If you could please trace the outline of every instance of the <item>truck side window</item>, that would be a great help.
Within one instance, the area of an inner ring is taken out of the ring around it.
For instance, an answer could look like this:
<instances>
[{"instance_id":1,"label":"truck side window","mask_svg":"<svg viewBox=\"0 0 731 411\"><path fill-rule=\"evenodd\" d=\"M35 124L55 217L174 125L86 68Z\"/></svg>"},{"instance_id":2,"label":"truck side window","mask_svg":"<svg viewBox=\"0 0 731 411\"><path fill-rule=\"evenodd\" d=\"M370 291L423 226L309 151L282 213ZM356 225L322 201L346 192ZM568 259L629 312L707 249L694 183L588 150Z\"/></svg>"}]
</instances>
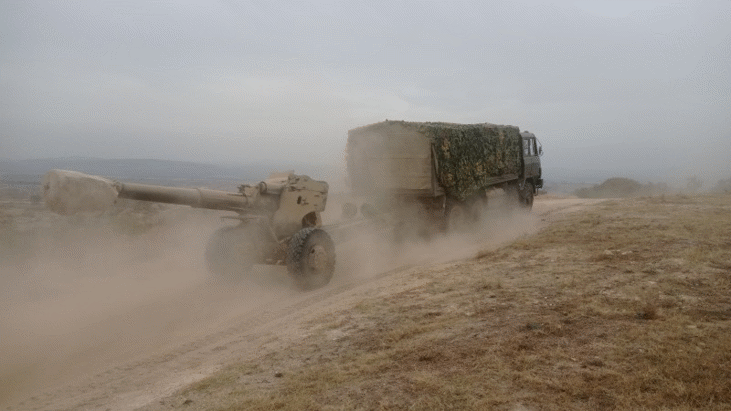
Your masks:
<instances>
[{"instance_id":1,"label":"truck side window","mask_svg":"<svg viewBox=\"0 0 731 411\"><path fill-rule=\"evenodd\" d=\"M526 139L524 139L523 142L524 152L524 156L530 156L531 154L531 145L530 140Z\"/></svg>"},{"instance_id":2,"label":"truck side window","mask_svg":"<svg viewBox=\"0 0 731 411\"><path fill-rule=\"evenodd\" d=\"M538 151L536 145L536 141L535 139L531 139L532 155L536 156L537 154L538 156Z\"/></svg>"}]
</instances>

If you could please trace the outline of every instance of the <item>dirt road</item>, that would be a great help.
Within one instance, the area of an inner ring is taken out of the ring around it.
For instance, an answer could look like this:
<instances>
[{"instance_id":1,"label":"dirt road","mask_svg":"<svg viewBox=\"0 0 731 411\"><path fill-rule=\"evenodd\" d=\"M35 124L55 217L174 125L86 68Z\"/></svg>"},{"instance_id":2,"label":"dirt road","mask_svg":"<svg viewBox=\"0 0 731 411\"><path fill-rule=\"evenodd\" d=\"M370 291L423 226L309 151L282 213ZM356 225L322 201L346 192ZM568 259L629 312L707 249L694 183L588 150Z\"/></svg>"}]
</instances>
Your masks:
<instances>
[{"instance_id":1,"label":"dirt road","mask_svg":"<svg viewBox=\"0 0 731 411\"><path fill-rule=\"evenodd\" d=\"M201 256L202 241L216 226L215 219L208 217L139 239L132 246L119 239L98 242L92 246L80 239L76 252L87 253L85 258L71 262L57 255L46 256L25 270L25 274L43 274L34 288L36 295L19 303L2 307L7 317L2 321L4 355L2 364L11 376L11 391L0 405L13 410L86 409L132 410L152 404L186 385L206 377L232 362L255 358L282 350L307 336L308 324L334 312L350 308L362 300L397 293L415 286L408 273L421 267L472 257L479 252L532 233L561 214L580 210L593 200L566 199L538 197L531 215L513 215L488 220L475 235L439 239L428 244L417 244L396 251L373 238L365 237L338 246L338 269L332 284L318 291L303 294L290 289L285 270L257 266L255 276L269 279L232 288L208 283ZM74 239L67 239L63 254L74 248ZM22 333L7 339L8 332Z\"/></svg>"}]
</instances>

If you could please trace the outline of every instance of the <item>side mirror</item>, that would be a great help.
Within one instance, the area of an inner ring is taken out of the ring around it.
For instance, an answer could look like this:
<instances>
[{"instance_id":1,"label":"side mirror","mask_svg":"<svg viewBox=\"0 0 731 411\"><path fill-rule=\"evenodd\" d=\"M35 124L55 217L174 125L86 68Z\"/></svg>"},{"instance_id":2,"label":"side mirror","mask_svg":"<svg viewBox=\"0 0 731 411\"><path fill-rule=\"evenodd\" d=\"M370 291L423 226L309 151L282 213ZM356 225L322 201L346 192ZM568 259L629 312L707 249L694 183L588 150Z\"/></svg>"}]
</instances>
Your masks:
<instances>
[{"instance_id":1,"label":"side mirror","mask_svg":"<svg viewBox=\"0 0 731 411\"><path fill-rule=\"evenodd\" d=\"M540 146L539 146L538 150L538 154L540 157L543 153L542 147Z\"/></svg>"}]
</instances>

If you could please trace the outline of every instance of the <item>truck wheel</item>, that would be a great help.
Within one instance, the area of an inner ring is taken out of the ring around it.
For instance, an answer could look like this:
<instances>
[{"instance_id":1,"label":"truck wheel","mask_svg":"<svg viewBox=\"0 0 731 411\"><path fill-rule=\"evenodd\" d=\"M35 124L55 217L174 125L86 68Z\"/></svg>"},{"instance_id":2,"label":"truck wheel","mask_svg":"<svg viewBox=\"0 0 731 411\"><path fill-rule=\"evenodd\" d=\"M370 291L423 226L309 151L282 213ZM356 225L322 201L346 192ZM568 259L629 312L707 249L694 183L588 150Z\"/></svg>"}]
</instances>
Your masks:
<instances>
[{"instance_id":1,"label":"truck wheel","mask_svg":"<svg viewBox=\"0 0 731 411\"><path fill-rule=\"evenodd\" d=\"M534 197L534 185L530 182L526 181L523 187L519 192L519 197L521 205L527 210L531 210L533 205Z\"/></svg>"},{"instance_id":2,"label":"truck wheel","mask_svg":"<svg viewBox=\"0 0 731 411\"><path fill-rule=\"evenodd\" d=\"M509 185L505 190L511 201L516 203L521 208L530 211L532 207L533 201L533 183L526 181L522 186L516 183Z\"/></svg>"},{"instance_id":3,"label":"truck wheel","mask_svg":"<svg viewBox=\"0 0 731 411\"><path fill-rule=\"evenodd\" d=\"M305 290L311 290L327 285L333 276L335 265L335 255L334 244L330 236L323 230L316 228L304 228L297 232L289 241L286 257L286 264L289 272L298 288Z\"/></svg>"},{"instance_id":4,"label":"truck wheel","mask_svg":"<svg viewBox=\"0 0 731 411\"><path fill-rule=\"evenodd\" d=\"M452 200L447 202L446 211L446 227L448 232L467 232L475 228L475 224L479 223L486 200L482 201L481 197L476 197L463 202Z\"/></svg>"},{"instance_id":5,"label":"truck wheel","mask_svg":"<svg viewBox=\"0 0 731 411\"><path fill-rule=\"evenodd\" d=\"M242 224L234 227L223 227L214 232L207 244L205 254L206 263L210 272L230 280L237 280L241 279L243 274L250 269L252 265L256 263L258 254L257 239L258 230L254 226Z\"/></svg>"},{"instance_id":6,"label":"truck wheel","mask_svg":"<svg viewBox=\"0 0 731 411\"><path fill-rule=\"evenodd\" d=\"M453 203L448 203L446 210L446 220L447 224L446 227L448 232L464 232L468 230L471 222L470 213L467 205L459 202L455 202Z\"/></svg>"}]
</instances>

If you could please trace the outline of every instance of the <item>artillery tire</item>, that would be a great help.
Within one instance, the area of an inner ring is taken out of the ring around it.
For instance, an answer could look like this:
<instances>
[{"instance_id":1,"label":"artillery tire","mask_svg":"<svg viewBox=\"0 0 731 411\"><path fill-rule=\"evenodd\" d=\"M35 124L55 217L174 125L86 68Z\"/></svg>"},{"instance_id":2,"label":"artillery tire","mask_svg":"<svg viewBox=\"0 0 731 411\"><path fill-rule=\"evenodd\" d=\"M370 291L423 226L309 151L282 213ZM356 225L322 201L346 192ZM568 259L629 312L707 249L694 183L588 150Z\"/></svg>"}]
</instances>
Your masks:
<instances>
[{"instance_id":1,"label":"artillery tire","mask_svg":"<svg viewBox=\"0 0 731 411\"><path fill-rule=\"evenodd\" d=\"M257 252L256 241L257 230L251 226L242 225L238 226L224 227L214 232L207 244L205 254L205 258L207 266L210 272L227 280L236 281L240 280L245 272L249 270L256 261Z\"/></svg>"},{"instance_id":2,"label":"artillery tire","mask_svg":"<svg viewBox=\"0 0 731 411\"><path fill-rule=\"evenodd\" d=\"M330 236L324 231L318 228L304 228L299 231L290 239L287 250L286 259L287 268L297 287L304 290L312 290L327 285L333 276L335 265L335 255L334 244Z\"/></svg>"}]
</instances>

